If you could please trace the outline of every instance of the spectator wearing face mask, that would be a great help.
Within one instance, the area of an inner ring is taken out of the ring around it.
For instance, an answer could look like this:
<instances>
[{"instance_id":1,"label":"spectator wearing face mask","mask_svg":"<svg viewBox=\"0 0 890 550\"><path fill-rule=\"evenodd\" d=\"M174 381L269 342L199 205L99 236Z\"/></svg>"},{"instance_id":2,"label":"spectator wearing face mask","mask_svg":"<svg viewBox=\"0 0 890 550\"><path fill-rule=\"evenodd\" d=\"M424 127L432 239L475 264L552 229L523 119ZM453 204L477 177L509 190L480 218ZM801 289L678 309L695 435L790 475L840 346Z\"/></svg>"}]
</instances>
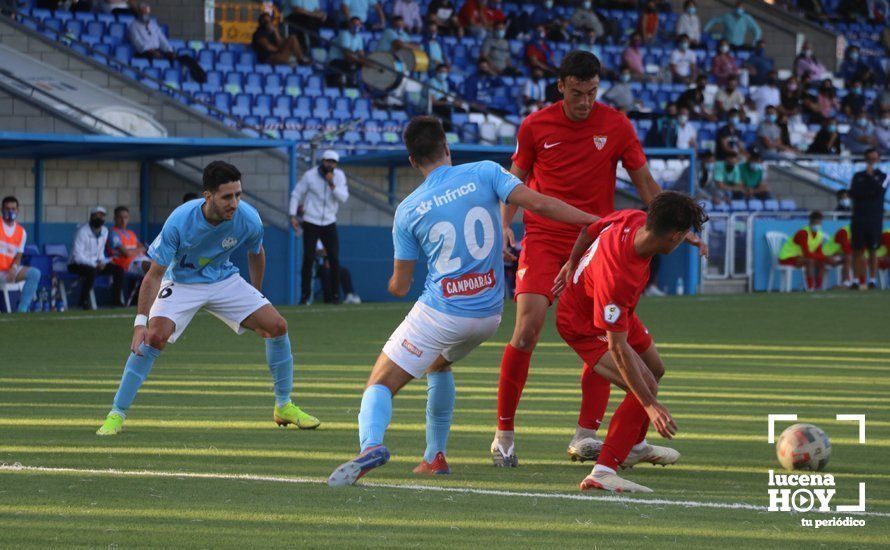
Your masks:
<instances>
[{"instance_id":1,"label":"spectator wearing face mask","mask_svg":"<svg viewBox=\"0 0 890 550\"><path fill-rule=\"evenodd\" d=\"M854 120L861 114L865 112L866 106L866 99L863 92L863 86L861 82L854 80L850 84L846 94L841 102L841 110L849 119Z\"/></svg>"},{"instance_id":2,"label":"spectator wearing face mask","mask_svg":"<svg viewBox=\"0 0 890 550\"><path fill-rule=\"evenodd\" d=\"M653 42L658 37L659 23L659 15L654 0L649 0L645 5L640 15L638 25L638 30L644 43L649 44Z\"/></svg>"},{"instance_id":3,"label":"spectator wearing face mask","mask_svg":"<svg viewBox=\"0 0 890 550\"><path fill-rule=\"evenodd\" d=\"M698 73L697 61L695 53L690 49L690 42L687 36L683 35L678 38L678 47L671 53L670 60L670 69L673 83L681 83L690 84L694 82L697 77Z\"/></svg>"},{"instance_id":4,"label":"spectator wearing face mask","mask_svg":"<svg viewBox=\"0 0 890 550\"><path fill-rule=\"evenodd\" d=\"M418 50L422 47L418 44L411 43L411 38L406 29L405 22L401 16L394 16L391 20L391 26L383 31L377 44L376 49L378 51L395 53L403 49L413 49Z\"/></svg>"},{"instance_id":5,"label":"spectator wearing face mask","mask_svg":"<svg viewBox=\"0 0 890 550\"><path fill-rule=\"evenodd\" d=\"M705 105L705 91L707 84L707 76L700 74L697 79L695 86L688 89L681 94L677 100L678 106L686 108L693 120L716 120L716 116L711 113Z\"/></svg>"},{"instance_id":6,"label":"spectator wearing face mask","mask_svg":"<svg viewBox=\"0 0 890 550\"><path fill-rule=\"evenodd\" d=\"M543 72L539 69L534 69L530 78L526 79L523 90L522 97L522 114L526 115L541 109L546 105L546 91L547 81Z\"/></svg>"},{"instance_id":7,"label":"spectator wearing face mask","mask_svg":"<svg viewBox=\"0 0 890 550\"><path fill-rule=\"evenodd\" d=\"M576 49L589 52L595 55L599 59L603 58L601 49L598 43L598 37L594 30L587 30L585 40L581 43L577 45ZM604 66L601 75L608 74Z\"/></svg>"},{"instance_id":8,"label":"spectator wearing face mask","mask_svg":"<svg viewBox=\"0 0 890 550\"><path fill-rule=\"evenodd\" d=\"M875 127L870 121L865 113L861 113L855 120L850 129L844 137L843 145L850 153L861 155L872 149L877 149L877 141Z\"/></svg>"},{"instance_id":9,"label":"spectator wearing face mask","mask_svg":"<svg viewBox=\"0 0 890 550\"><path fill-rule=\"evenodd\" d=\"M635 32L631 37L628 45L622 53L621 58L621 69L627 68L634 79L643 79L645 76L645 71L642 54L640 48L642 44L642 38L639 32Z\"/></svg>"},{"instance_id":10,"label":"spectator wearing face mask","mask_svg":"<svg viewBox=\"0 0 890 550\"><path fill-rule=\"evenodd\" d=\"M813 141L807 149L807 154L824 155L839 155L841 151L841 139L837 129L836 119L832 118L824 121L820 129L815 136Z\"/></svg>"},{"instance_id":11,"label":"spectator wearing face mask","mask_svg":"<svg viewBox=\"0 0 890 550\"><path fill-rule=\"evenodd\" d=\"M687 0L683 6L683 13L678 17L675 32L676 36L686 36L689 40L691 45L695 47L699 45L701 41L701 25L700 20L697 14L697 8L694 0Z\"/></svg>"},{"instance_id":12,"label":"spectator wearing face mask","mask_svg":"<svg viewBox=\"0 0 890 550\"><path fill-rule=\"evenodd\" d=\"M522 73L513 65L509 43L505 37L506 33L506 28L504 23L500 23L495 26L494 32L486 38L481 47L478 69L482 73L491 76L516 76Z\"/></svg>"},{"instance_id":13,"label":"spectator wearing face mask","mask_svg":"<svg viewBox=\"0 0 890 550\"><path fill-rule=\"evenodd\" d=\"M538 68L547 74L556 75L558 71L554 63L552 52L546 40L546 28L542 25L538 25L532 38L527 44L525 48L525 59L530 69Z\"/></svg>"},{"instance_id":14,"label":"spectator wearing face mask","mask_svg":"<svg viewBox=\"0 0 890 550\"><path fill-rule=\"evenodd\" d=\"M794 64L794 72L799 78L806 75L813 79L821 79L825 77L828 72L826 68L817 59L809 42L804 42L803 46L799 54L796 58Z\"/></svg>"},{"instance_id":15,"label":"spectator wearing face mask","mask_svg":"<svg viewBox=\"0 0 890 550\"><path fill-rule=\"evenodd\" d=\"M766 84L771 74L775 74L774 70L775 64L774 59L766 54L765 47L765 41L759 40L755 46L751 56L744 62L743 67L747 69L749 76L749 85L756 86L761 86Z\"/></svg>"},{"instance_id":16,"label":"spectator wearing face mask","mask_svg":"<svg viewBox=\"0 0 890 550\"><path fill-rule=\"evenodd\" d=\"M738 87L738 80L732 76L728 81L725 87L717 92L715 99L715 105L719 116L725 116L731 111L738 111L740 118L745 118L744 107L745 109L745 99Z\"/></svg>"},{"instance_id":17,"label":"spectator wearing face mask","mask_svg":"<svg viewBox=\"0 0 890 550\"><path fill-rule=\"evenodd\" d=\"M738 47L759 41L762 35L761 28L754 19L745 11L741 1L737 1L733 10L712 19L705 25L704 32L709 33L713 29L718 26L722 27L722 33L733 46ZM752 36L752 40L748 41L747 36L750 32Z\"/></svg>"},{"instance_id":18,"label":"spectator wearing face mask","mask_svg":"<svg viewBox=\"0 0 890 550\"><path fill-rule=\"evenodd\" d=\"M754 104L756 112L762 117L769 106L779 108L782 104L781 92L777 85L777 75L775 71L771 71L765 82L750 94L750 99Z\"/></svg>"},{"instance_id":19,"label":"spectator wearing face mask","mask_svg":"<svg viewBox=\"0 0 890 550\"><path fill-rule=\"evenodd\" d=\"M838 256L826 256L823 246L826 242L826 237L822 231L822 225L823 217L820 211L812 211L809 217L809 224L796 232L791 238L787 239L779 253L779 264L805 268L806 291L822 290L825 271L827 265L837 265L842 259Z\"/></svg>"},{"instance_id":20,"label":"spectator wearing face mask","mask_svg":"<svg viewBox=\"0 0 890 550\"><path fill-rule=\"evenodd\" d=\"M341 31L332 43L328 56L330 66L332 70L329 76L328 86L338 86L357 87L356 77L358 70L364 61L364 42L361 35L362 23L358 17L353 17L348 28Z\"/></svg>"},{"instance_id":21,"label":"spectator wearing face mask","mask_svg":"<svg viewBox=\"0 0 890 550\"><path fill-rule=\"evenodd\" d=\"M496 24L504 22L506 19L504 14L499 10L489 5L488 0L466 0L458 13L458 19L462 27L468 32L474 35L479 39L483 39ZM550 4L552 8L552 0L547 0Z\"/></svg>"},{"instance_id":22,"label":"spectator wearing face mask","mask_svg":"<svg viewBox=\"0 0 890 550\"><path fill-rule=\"evenodd\" d=\"M429 58L430 67L436 67L440 65L448 65L449 63L445 55L443 46L439 36L439 28L437 24L433 23L427 23L427 32L425 33L422 46Z\"/></svg>"},{"instance_id":23,"label":"spectator wearing face mask","mask_svg":"<svg viewBox=\"0 0 890 550\"><path fill-rule=\"evenodd\" d=\"M801 111L803 94L801 87L797 78L793 75L783 82L780 92L780 98L782 110L792 116L797 114Z\"/></svg>"},{"instance_id":24,"label":"spectator wearing face mask","mask_svg":"<svg viewBox=\"0 0 890 550\"><path fill-rule=\"evenodd\" d=\"M134 50L134 57L149 59L166 59L172 62L177 60L188 69L192 79L199 83L204 83L207 79L205 72L194 58L188 55L178 55L173 49L159 25L151 16L151 7L146 3L140 3L137 8L137 17L127 25L127 37Z\"/></svg>"},{"instance_id":25,"label":"spectator wearing face mask","mask_svg":"<svg viewBox=\"0 0 890 550\"><path fill-rule=\"evenodd\" d=\"M739 68L736 60L731 51L729 43L725 40L721 40L718 44L718 54L712 59L711 74L718 85L725 86L730 78L737 77L739 73Z\"/></svg>"},{"instance_id":26,"label":"spectator wearing face mask","mask_svg":"<svg viewBox=\"0 0 890 550\"><path fill-rule=\"evenodd\" d=\"M630 84L631 80L631 73L629 69L625 68L619 72L619 80L612 85L602 96L602 100L607 103L626 114L636 110L637 102Z\"/></svg>"},{"instance_id":27,"label":"spectator wearing face mask","mask_svg":"<svg viewBox=\"0 0 890 550\"><path fill-rule=\"evenodd\" d=\"M716 150L716 156L717 160L724 160L731 154L741 157L747 156L747 154L739 127L740 121L740 116L738 111L734 109L728 112L727 124L719 129L716 136L717 143Z\"/></svg>"},{"instance_id":28,"label":"spectator wearing face mask","mask_svg":"<svg viewBox=\"0 0 890 550\"><path fill-rule=\"evenodd\" d=\"M438 29L438 33L443 35L463 37L464 31L457 16L457 11L454 3L450 0L434 0L427 6L427 11L426 18L428 22L436 25Z\"/></svg>"},{"instance_id":29,"label":"spectator wearing face mask","mask_svg":"<svg viewBox=\"0 0 890 550\"><path fill-rule=\"evenodd\" d=\"M378 0L341 0L340 7L343 19L343 21L350 21L354 18L358 18L363 25L368 23L370 9L373 6L377 16L377 21L373 28L377 30L383 29L387 20L383 10Z\"/></svg>"},{"instance_id":30,"label":"spectator wearing face mask","mask_svg":"<svg viewBox=\"0 0 890 550\"><path fill-rule=\"evenodd\" d=\"M766 109L764 118L757 132L757 138L758 146L764 158L772 159L785 158L790 158L797 155L797 151L791 146L784 141L782 128L778 125L778 112L775 107L771 106Z\"/></svg>"},{"instance_id":31,"label":"spectator wearing face mask","mask_svg":"<svg viewBox=\"0 0 890 550\"><path fill-rule=\"evenodd\" d=\"M449 68L443 64L437 67L435 76L429 82L430 87L428 91L432 105L433 113L442 119L443 126L448 133L452 128L453 100L450 94L451 90L451 86L449 80Z\"/></svg>"},{"instance_id":32,"label":"spectator wearing face mask","mask_svg":"<svg viewBox=\"0 0 890 550\"><path fill-rule=\"evenodd\" d=\"M109 230L105 225L106 211L102 206L96 206L90 210L89 222L79 225L75 233L69 258L68 271L76 275L80 278L81 289L79 303L82 308L86 310L92 309L92 303L90 297L96 278L100 275L112 275L112 287L114 306L123 306L121 290L123 285L124 271L120 266L110 262L105 253Z\"/></svg>"},{"instance_id":33,"label":"spectator wearing face mask","mask_svg":"<svg viewBox=\"0 0 890 550\"><path fill-rule=\"evenodd\" d=\"M2 222L0 222L0 281L9 284L24 282L21 292L18 307L18 313L27 313L36 294L41 277L41 272L37 268L22 265L22 259L27 239L27 234L24 228L16 221L20 204L15 196L5 196L0 204L0 212L2 212Z\"/></svg>"},{"instance_id":34,"label":"spectator wearing face mask","mask_svg":"<svg viewBox=\"0 0 890 550\"><path fill-rule=\"evenodd\" d=\"M724 156L723 160L719 160L715 163L714 170L714 179L717 190L717 196L715 196L715 202L725 201L730 199L737 200L745 198L745 190L743 185L740 167L740 156L732 150Z\"/></svg>"},{"instance_id":35,"label":"spectator wearing face mask","mask_svg":"<svg viewBox=\"0 0 890 550\"><path fill-rule=\"evenodd\" d=\"M402 17L404 21L406 30L410 33L419 34L423 27L423 22L420 13L420 8L417 0L396 0L393 7L392 15Z\"/></svg>"},{"instance_id":36,"label":"spectator wearing face mask","mask_svg":"<svg viewBox=\"0 0 890 550\"><path fill-rule=\"evenodd\" d=\"M890 154L890 111L882 111L881 117L876 129L877 148L880 154L883 155Z\"/></svg>"},{"instance_id":37,"label":"spectator wearing face mask","mask_svg":"<svg viewBox=\"0 0 890 550\"><path fill-rule=\"evenodd\" d=\"M748 159L739 166L743 190L746 199L755 198L761 200L768 200L772 198L771 192L766 182L766 170L761 155L754 151Z\"/></svg>"},{"instance_id":38,"label":"spectator wearing face mask","mask_svg":"<svg viewBox=\"0 0 890 550\"><path fill-rule=\"evenodd\" d=\"M290 0L291 13L286 17L286 21L289 26L289 34L296 36L303 50L307 51L318 42L312 33L317 33L327 19L327 12L321 8L320 0Z\"/></svg>"},{"instance_id":39,"label":"spectator wearing face mask","mask_svg":"<svg viewBox=\"0 0 890 550\"><path fill-rule=\"evenodd\" d=\"M673 148L677 147L678 131L677 108L676 104L672 103L667 106L665 114L657 118L651 129L647 132L645 143L646 147L662 147Z\"/></svg>"},{"instance_id":40,"label":"spectator wearing face mask","mask_svg":"<svg viewBox=\"0 0 890 550\"><path fill-rule=\"evenodd\" d=\"M573 13L570 19L571 26L578 32L586 35L589 31L593 31L597 37L604 37L606 33L605 29L601 20L593 10L591 0L584 0Z\"/></svg>"},{"instance_id":41,"label":"spectator wearing face mask","mask_svg":"<svg viewBox=\"0 0 890 550\"><path fill-rule=\"evenodd\" d=\"M276 27L270 14L262 13L258 20L258 26L252 37L251 46L255 53L259 63L276 65L283 64L294 64L298 62L305 65L310 63L310 59L305 55L296 35L290 35L287 39L283 38Z\"/></svg>"},{"instance_id":42,"label":"spectator wearing face mask","mask_svg":"<svg viewBox=\"0 0 890 550\"><path fill-rule=\"evenodd\" d=\"M875 75L871 68L861 58L859 48L855 46L849 46L846 51L845 56L838 71L838 75L843 79L848 88L852 83L857 81L866 85L870 85L874 83Z\"/></svg>"},{"instance_id":43,"label":"spectator wearing face mask","mask_svg":"<svg viewBox=\"0 0 890 550\"><path fill-rule=\"evenodd\" d=\"M813 114L824 119L833 118L837 115L840 104L837 96L837 92L831 80L827 78L822 82L817 95L816 110Z\"/></svg>"},{"instance_id":44,"label":"spectator wearing face mask","mask_svg":"<svg viewBox=\"0 0 890 550\"><path fill-rule=\"evenodd\" d=\"M682 107L678 109L677 123L677 138L676 147L680 149L697 149L697 131L695 127L690 121L689 109Z\"/></svg>"}]
</instances>

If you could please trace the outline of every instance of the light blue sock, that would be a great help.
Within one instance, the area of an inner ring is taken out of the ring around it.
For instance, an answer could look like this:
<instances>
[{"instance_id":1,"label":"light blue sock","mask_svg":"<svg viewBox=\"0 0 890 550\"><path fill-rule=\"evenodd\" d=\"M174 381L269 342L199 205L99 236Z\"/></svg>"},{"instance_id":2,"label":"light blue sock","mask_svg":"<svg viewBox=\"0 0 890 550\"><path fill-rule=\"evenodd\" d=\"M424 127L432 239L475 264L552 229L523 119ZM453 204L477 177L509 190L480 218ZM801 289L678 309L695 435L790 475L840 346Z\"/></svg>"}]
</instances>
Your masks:
<instances>
[{"instance_id":1,"label":"light blue sock","mask_svg":"<svg viewBox=\"0 0 890 550\"><path fill-rule=\"evenodd\" d=\"M287 333L281 336L266 339L266 355L268 366L273 378L276 405L280 407L290 403L293 384L293 359L289 337Z\"/></svg>"},{"instance_id":2,"label":"light blue sock","mask_svg":"<svg viewBox=\"0 0 890 550\"><path fill-rule=\"evenodd\" d=\"M369 447L383 444L385 432L390 422L392 414L392 393L386 386L377 384L368 387L363 394L360 411L358 416L359 426L360 448L363 453Z\"/></svg>"},{"instance_id":3,"label":"light blue sock","mask_svg":"<svg viewBox=\"0 0 890 550\"><path fill-rule=\"evenodd\" d=\"M143 343L139 345L139 350L142 355L131 354L126 363L124 372L117 392L114 399L112 411L124 417L132 404L140 387L147 377L151 370L154 362L160 354L161 351Z\"/></svg>"},{"instance_id":4,"label":"light blue sock","mask_svg":"<svg viewBox=\"0 0 890 550\"><path fill-rule=\"evenodd\" d=\"M427 374L428 387L427 391L428 395L426 413L426 442L427 446L424 455L424 460L431 464L438 452L445 453L452 420L455 401L455 388L453 372L447 372L436 372Z\"/></svg>"},{"instance_id":5,"label":"light blue sock","mask_svg":"<svg viewBox=\"0 0 890 550\"><path fill-rule=\"evenodd\" d=\"M41 273L37 268L29 267L26 273L25 283L22 289L18 309L19 314L28 312L31 304L37 292L39 282L41 277Z\"/></svg>"}]
</instances>

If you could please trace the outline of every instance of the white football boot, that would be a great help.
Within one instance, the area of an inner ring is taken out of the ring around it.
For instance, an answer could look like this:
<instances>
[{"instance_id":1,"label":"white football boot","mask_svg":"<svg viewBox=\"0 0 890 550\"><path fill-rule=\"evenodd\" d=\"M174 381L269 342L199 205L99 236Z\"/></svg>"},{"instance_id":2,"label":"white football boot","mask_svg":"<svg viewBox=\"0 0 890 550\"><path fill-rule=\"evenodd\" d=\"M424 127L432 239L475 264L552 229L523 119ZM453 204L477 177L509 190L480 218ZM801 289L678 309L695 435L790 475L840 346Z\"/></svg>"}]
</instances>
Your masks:
<instances>
[{"instance_id":1,"label":"white football boot","mask_svg":"<svg viewBox=\"0 0 890 550\"><path fill-rule=\"evenodd\" d=\"M622 469L632 468L634 465L645 462L655 465L665 466L677 463L681 456L679 452L671 448L653 445L646 443L645 446L635 450L631 450L627 457L618 467Z\"/></svg>"},{"instance_id":2,"label":"white football boot","mask_svg":"<svg viewBox=\"0 0 890 550\"><path fill-rule=\"evenodd\" d=\"M583 491L598 489L618 493L652 493L653 491L647 487L622 478L615 473L599 471L601 472L591 472L581 483L579 488Z\"/></svg>"},{"instance_id":3,"label":"white football boot","mask_svg":"<svg viewBox=\"0 0 890 550\"><path fill-rule=\"evenodd\" d=\"M600 454L603 445L602 441L595 437L574 438L570 443L568 447L567 452L572 461L575 462L596 461Z\"/></svg>"}]
</instances>

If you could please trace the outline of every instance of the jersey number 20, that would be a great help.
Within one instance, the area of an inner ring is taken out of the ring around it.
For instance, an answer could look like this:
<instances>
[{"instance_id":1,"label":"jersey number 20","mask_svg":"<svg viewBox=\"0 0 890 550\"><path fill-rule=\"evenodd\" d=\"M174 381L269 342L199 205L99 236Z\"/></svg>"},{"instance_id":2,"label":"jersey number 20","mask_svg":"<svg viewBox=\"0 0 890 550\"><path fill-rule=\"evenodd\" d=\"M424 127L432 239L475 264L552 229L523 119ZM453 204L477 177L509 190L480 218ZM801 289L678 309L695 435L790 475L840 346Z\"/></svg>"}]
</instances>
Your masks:
<instances>
[{"instance_id":1,"label":"jersey number 20","mask_svg":"<svg viewBox=\"0 0 890 550\"><path fill-rule=\"evenodd\" d=\"M494 243L494 224L490 214L486 209L477 206L469 210L464 221L463 232L469 255L478 260L483 260L491 253ZM434 265L436 270L440 274L449 274L462 268L462 261L460 257L453 257L457 236L457 230L452 222L440 221L433 226L429 234L429 240L433 243L442 243L438 257ZM476 223L481 223L482 229L482 243L479 242L476 229Z\"/></svg>"}]
</instances>

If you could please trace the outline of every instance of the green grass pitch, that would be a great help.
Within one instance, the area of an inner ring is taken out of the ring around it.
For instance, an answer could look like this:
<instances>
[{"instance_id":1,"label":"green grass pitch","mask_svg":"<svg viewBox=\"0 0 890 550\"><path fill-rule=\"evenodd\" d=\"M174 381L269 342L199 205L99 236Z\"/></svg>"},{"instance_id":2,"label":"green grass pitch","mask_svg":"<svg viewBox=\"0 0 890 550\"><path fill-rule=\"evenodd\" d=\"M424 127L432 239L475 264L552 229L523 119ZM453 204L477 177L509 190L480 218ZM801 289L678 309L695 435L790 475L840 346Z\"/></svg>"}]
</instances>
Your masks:
<instances>
[{"instance_id":1,"label":"green grass pitch","mask_svg":"<svg viewBox=\"0 0 890 550\"><path fill-rule=\"evenodd\" d=\"M500 354L512 328L514 308L508 305L498 336L455 367L458 395L449 453L453 476L421 479L411 473L424 448L425 381L414 382L397 397L387 441L394 460L361 481L365 485L336 491L322 483L332 469L357 451L356 415L364 382L383 342L408 310L408 303L285 309L296 358L295 400L324 423L317 432L276 428L272 420L271 384L261 341L253 334L237 337L211 315L199 314L181 341L167 348L138 396L121 437L101 439L94 435L110 404L126 358L132 328L132 311L0 318L0 547L395 547L702 548L887 547L890 534L890 292L836 293L645 299L638 311L660 346L667 368L660 395L679 423L681 433L672 444L683 454L681 464L666 468L638 466L626 476L656 490L652 495L588 498L576 488L591 467L570 462L564 453L578 415L580 362L548 325L535 356L518 417L517 452L522 466L514 470L494 469L489 459ZM767 513L767 470L779 468L767 436L767 414L792 413L823 428L834 443L828 471L836 476L837 494L831 505L856 503L858 482L867 483L865 527L802 528L800 518L823 519L847 514ZM867 415L867 441L860 446L856 424L835 421L838 413ZM201 477L170 476L163 473L214 474ZM624 394L614 389L610 412ZM650 431L651 442L664 442Z\"/></svg>"}]
</instances>

